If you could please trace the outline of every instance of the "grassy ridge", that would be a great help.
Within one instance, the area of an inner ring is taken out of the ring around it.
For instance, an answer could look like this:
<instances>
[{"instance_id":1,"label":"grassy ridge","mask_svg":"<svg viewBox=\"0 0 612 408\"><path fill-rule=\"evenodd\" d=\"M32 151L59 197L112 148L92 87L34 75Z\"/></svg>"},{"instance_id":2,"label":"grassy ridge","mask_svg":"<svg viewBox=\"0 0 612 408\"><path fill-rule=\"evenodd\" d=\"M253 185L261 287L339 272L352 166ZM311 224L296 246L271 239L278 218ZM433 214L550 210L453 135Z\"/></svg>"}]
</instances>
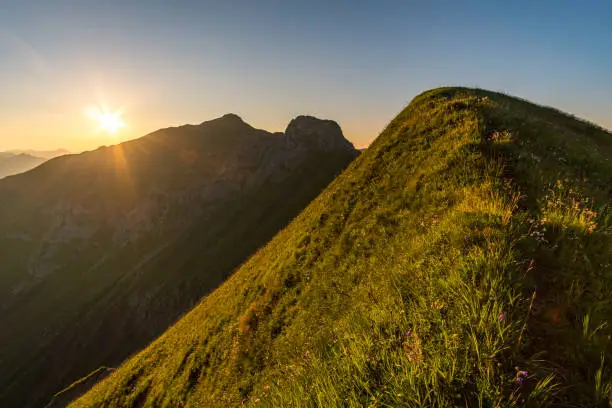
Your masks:
<instances>
[{"instance_id":1,"label":"grassy ridge","mask_svg":"<svg viewBox=\"0 0 612 408\"><path fill-rule=\"evenodd\" d=\"M479 90L448 88L422 93L390 123L381 136L336 179L307 209L213 293L161 337L70 406L75 407L122 407L289 406L303 407L468 406L607 406L610 389L610 328L607 321L612 315L612 216L610 212L612 176L612 134L551 109L502 95Z\"/></svg>"}]
</instances>

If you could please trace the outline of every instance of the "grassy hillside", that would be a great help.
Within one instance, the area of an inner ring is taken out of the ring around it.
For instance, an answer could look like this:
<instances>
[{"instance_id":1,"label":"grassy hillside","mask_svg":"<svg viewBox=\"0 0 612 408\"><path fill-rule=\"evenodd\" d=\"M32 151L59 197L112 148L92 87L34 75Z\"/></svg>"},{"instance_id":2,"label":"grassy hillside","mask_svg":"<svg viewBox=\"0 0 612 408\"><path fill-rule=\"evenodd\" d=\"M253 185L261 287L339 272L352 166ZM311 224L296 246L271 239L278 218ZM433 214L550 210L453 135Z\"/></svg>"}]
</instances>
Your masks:
<instances>
[{"instance_id":1,"label":"grassy hillside","mask_svg":"<svg viewBox=\"0 0 612 408\"><path fill-rule=\"evenodd\" d=\"M274 407L517 406L608 406L612 357L610 349L612 306L612 134L554 110L503 95L479 90L448 88L425 92L414 99L359 158L318 197L307 209L212 294L150 346L133 357L70 407L150 407L267 406Z\"/></svg>"}]
</instances>

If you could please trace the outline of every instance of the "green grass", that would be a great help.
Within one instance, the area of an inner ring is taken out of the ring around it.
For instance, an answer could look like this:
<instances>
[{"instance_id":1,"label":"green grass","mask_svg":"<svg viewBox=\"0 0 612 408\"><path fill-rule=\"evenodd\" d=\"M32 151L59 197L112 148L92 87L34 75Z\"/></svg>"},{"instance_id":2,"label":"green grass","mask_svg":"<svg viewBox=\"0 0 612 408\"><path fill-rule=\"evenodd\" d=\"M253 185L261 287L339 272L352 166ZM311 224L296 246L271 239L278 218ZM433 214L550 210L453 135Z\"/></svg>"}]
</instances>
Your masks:
<instances>
[{"instance_id":1,"label":"green grass","mask_svg":"<svg viewBox=\"0 0 612 408\"><path fill-rule=\"evenodd\" d=\"M183 319L70 407L188 407L231 406L272 407L565 406L608 406L612 357L610 350L612 294L612 135L592 125L547 108L501 94L462 88L444 88L422 93L392 121L375 142L298 217Z\"/></svg>"}]
</instances>

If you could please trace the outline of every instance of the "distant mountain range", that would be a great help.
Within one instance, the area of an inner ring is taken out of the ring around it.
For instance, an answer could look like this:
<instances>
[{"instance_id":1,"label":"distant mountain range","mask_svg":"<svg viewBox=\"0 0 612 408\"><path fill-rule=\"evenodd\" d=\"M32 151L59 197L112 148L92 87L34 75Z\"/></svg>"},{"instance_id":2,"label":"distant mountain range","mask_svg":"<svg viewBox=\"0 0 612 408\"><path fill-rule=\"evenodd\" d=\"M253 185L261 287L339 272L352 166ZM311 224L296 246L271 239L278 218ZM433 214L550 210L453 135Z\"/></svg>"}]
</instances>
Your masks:
<instances>
[{"instance_id":1,"label":"distant mountain range","mask_svg":"<svg viewBox=\"0 0 612 408\"><path fill-rule=\"evenodd\" d=\"M38 407L47 403L53 394L100 367L115 366L163 332L168 326L227 278L231 272L289 222L359 154L334 122L301 115L289 123L285 133L271 133L251 127L236 115L231 114L203 123L159 130L136 140L76 155L67 155L51 159L29 172L0 180L0 365L0 407Z\"/></svg>"},{"instance_id":2,"label":"distant mountain range","mask_svg":"<svg viewBox=\"0 0 612 408\"><path fill-rule=\"evenodd\" d=\"M0 152L0 178L2 178L27 171L41 164L49 159L69 153L68 150L60 150L47 151L25 150L15 150Z\"/></svg>"},{"instance_id":3,"label":"distant mountain range","mask_svg":"<svg viewBox=\"0 0 612 408\"><path fill-rule=\"evenodd\" d=\"M11 150L6 153L25 154L46 159L50 159L56 157L72 153L66 149L46 150L35 150L29 149L31 150Z\"/></svg>"},{"instance_id":4,"label":"distant mountain range","mask_svg":"<svg viewBox=\"0 0 612 408\"><path fill-rule=\"evenodd\" d=\"M46 161L46 159L25 154L0 153L0 178L2 178L27 171L41 164Z\"/></svg>"}]
</instances>

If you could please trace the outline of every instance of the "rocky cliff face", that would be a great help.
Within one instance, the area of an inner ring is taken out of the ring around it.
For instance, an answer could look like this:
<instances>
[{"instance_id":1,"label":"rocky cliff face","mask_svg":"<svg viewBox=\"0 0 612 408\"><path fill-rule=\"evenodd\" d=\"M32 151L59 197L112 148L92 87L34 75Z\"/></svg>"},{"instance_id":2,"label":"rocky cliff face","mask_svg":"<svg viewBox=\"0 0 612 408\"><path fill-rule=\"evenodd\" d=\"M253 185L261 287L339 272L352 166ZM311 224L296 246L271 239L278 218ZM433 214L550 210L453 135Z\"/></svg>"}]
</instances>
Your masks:
<instances>
[{"instance_id":1,"label":"rocky cliff face","mask_svg":"<svg viewBox=\"0 0 612 408\"><path fill-rule=\"evenodd\" d=\"M36 406L57 390L100 366L112 366L149 341L221 281L251 253L301 210L322 188L358 154L335 122L300 115L290 123L285 134L275 134L253 128L236 115L230 114L208 122L160 130L135 141L49 161L33 171L0 181L0 258L3 262L0 278L0 344L7 346L0 350L0 389L9 390L0 396L1 406Z\"/></svg>"}]
</instances>

